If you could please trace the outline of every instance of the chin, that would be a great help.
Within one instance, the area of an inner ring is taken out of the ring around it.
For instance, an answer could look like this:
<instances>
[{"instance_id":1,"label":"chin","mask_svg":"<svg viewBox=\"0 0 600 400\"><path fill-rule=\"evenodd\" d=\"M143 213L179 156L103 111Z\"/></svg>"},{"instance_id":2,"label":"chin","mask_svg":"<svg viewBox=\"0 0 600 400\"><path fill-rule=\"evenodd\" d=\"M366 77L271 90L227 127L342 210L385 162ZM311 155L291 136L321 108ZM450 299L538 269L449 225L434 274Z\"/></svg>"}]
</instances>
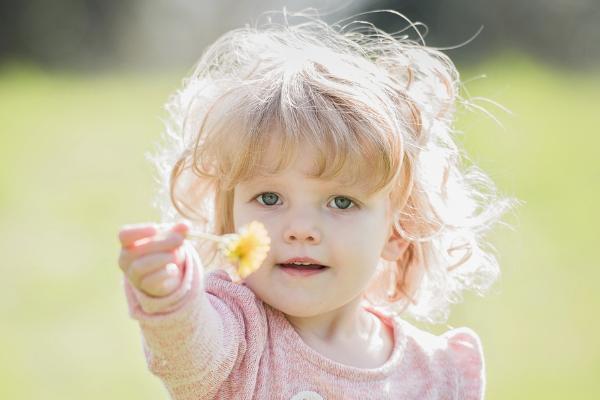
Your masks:
<instances>
[{"instance_id":1,"label":"chin","mask_svg":"<svg viewBox=\"0 0 600 400\"><path fill-rule=\"evenodd\" d=\"M298 318L306 318L313 317L322 313L323 312L313 307L307 306L301 307L295 306L291 306L287 307L285 306L271 305L286 315Z\"/></svg>"},{"instance_id":2,"label":"chin","mask_svg":"<svg viewBox=\"0 0 600 400\"><path fill-rule=\"evenodd\" d=\"M257 296L265 303L287 315L295 317L302 317L300 318L312 317L323 313L325 304L314 298L308 300L306 299L297 298L294 296L289 296L284 297L274 294L271 296Z\"/></svg>"}]
</instances>

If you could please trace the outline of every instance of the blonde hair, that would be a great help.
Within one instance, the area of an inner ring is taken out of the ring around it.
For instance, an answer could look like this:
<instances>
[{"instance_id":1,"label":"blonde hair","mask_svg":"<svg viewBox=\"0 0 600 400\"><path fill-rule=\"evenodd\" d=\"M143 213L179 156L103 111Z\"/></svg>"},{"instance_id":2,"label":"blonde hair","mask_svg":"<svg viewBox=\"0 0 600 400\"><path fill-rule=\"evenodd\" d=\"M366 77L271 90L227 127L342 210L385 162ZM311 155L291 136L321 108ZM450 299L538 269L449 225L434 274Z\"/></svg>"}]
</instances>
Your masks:
<instances>
[{"instance_id":1,"label":"blonde hair","mask_svg":"<svg viewBox=\"0 0 600 400\"><path fill-rule=\"evenodd\" d=\"M233 230L232 207L234 185L256 172L270 144L280 146L267 154L276 161L273 173L287 167L300 143L311 143L320 153L318 177L335 177L352 167L356 177L377 172L372 191L389 188L393 196L395 233L411 243L401 260L393 264L381 262L378 281L365 297L372 303L400 313L405 311L417 319L437 322L446 321L450 304L460 301L463 290L470 289L482 293L496 280L499 270L496 258L484 248L481 236L510 205L510 201L498 198L492 182L475 167L461 168L463 157L452 136L452 118L459 95L459 75L452 62L441 52L403 37L395 37L366 24L329 25L319 19L310 18L297 25L270 23L260 27L247 27L230 31L206 50L194 71L167 103L169 115L164 145L153 158L160 173L159 205L165 222L185 217L198 228L220 234ZM221 262L213 248L204 243L197 248L211 267Z\"/></svg>"}]
</instances>

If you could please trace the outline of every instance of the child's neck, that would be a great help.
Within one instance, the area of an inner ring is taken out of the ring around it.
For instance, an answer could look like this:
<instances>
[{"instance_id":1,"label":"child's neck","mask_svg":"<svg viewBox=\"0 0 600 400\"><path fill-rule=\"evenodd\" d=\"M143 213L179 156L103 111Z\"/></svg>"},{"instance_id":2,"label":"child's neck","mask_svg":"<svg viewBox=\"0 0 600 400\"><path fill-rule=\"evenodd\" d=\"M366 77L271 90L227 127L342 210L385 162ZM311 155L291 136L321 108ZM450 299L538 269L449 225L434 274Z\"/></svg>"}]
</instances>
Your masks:
<instances>
[{"instance_id":1,"label":"child's neck","mask_svg":"<svg viewBox=\"0 0 600 400\"><path fill-rule=\"evenodd\" d=\"M307 345L326 357L343 364L364 368L375 368L385 363L391 354L393 347L393 341L392 332L374 315L360 306L360 297L339 309L312 317L297 317L286 315L287 319Z\"/></svg>"},{"instance_id":2,"label":"child's neck","mask_svg":"<svg viewBox=\"0 0 600 400\"><path fill-rule=\"evenodd\" d=\"M302 338L310 338L319 340L325 342L333 342L350 340L358 338L367 338L373 327L373 320L369 314L371 314L360 307L360 297L340 308L326 313L308 317L285 316Z\"/></svg>"}]
</instances>

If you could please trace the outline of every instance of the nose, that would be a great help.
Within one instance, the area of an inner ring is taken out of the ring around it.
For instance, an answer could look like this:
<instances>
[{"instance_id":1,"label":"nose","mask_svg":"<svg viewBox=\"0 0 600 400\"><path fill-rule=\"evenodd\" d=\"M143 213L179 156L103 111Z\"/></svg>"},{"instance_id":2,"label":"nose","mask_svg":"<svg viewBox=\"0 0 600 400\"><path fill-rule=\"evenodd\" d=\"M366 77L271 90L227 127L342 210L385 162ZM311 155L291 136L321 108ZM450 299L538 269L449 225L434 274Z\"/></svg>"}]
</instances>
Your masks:
<instances>
[{"instance_id":1,"label":"nose","mask_svg":"<svg viewBox=\"0 0 600 400\"><path fill-rule=\"evenodd\" d=\"M284 234L284 239L288 244L298 243L315 244L319 244L321 240L321 235L318 229L306 221L294 221L296 222L291 222L289 226L285 229Z\"/></svg>"}]
</instances>

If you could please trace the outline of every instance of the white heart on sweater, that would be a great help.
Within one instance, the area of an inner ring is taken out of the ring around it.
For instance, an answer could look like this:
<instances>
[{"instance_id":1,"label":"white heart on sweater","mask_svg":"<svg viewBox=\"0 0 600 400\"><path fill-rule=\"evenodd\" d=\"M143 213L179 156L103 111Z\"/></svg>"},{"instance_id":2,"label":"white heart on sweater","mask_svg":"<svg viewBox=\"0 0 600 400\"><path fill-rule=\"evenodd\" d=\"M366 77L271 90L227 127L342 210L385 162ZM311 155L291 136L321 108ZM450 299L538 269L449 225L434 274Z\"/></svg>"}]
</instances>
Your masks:
<instances>
[{"instance_id":1,"label":"white heart on sweater","mask_svg":"<svg viewBox=\"0 0 600 400\"><path fill-rule=\"evenodd\" d=\"M294 395L290 400L323 400L323 397L318 394L318 393L311 391L303 391Z\"/></svg>"}]
</instances>

